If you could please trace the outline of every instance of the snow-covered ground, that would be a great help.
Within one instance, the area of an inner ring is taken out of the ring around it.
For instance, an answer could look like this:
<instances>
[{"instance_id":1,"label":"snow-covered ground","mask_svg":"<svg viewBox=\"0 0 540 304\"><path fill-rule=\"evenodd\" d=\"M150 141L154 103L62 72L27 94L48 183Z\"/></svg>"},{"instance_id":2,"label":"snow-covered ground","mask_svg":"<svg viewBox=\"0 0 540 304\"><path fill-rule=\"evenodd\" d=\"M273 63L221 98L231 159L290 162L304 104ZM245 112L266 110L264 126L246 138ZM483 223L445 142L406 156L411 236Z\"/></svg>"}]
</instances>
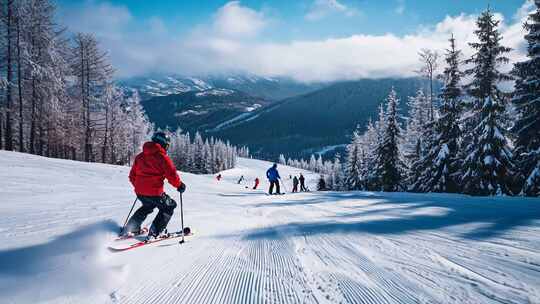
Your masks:
<instances>
[{"instance_id":1,"label":"snow-covered ground","mask_svg":"<svg viewBox=\"0 0 540 304\"><path fill-rule=\"evenodd\" d=\"M348 192L308 193L266 196L262 190L246 189L257 175L262 179L262 189L268 187L263 177L269 163L255 160L241 159L237 168L223 172L224 178L219 182L212 176L181 175L188 189L184 196L185 221L196 233L181 246L173 239L118 254L107 251L135 198L127 179L129 168L50 159L23 154L0 151L0 303L540 303L540 200L517 198L473 198L458 195ZM292 190L288 174L297 174L300 170L280 166L288 190ZM178 212L168 226L172 231L180 225ZM316 175L308 174L309 188L315 188ZM169 186L166 191L178 200L178 194ZM241 174L247 181L240 185L236 183Z\"/></svg>"}]
</instances>

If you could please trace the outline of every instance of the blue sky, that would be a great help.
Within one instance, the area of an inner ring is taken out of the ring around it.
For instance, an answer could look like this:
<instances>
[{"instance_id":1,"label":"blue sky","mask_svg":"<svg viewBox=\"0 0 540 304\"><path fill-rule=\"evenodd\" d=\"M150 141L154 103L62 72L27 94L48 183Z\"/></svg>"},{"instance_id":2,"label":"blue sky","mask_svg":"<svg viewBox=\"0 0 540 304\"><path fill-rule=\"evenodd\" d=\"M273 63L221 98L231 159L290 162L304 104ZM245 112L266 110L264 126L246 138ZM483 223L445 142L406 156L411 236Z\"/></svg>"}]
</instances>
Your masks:
<instances>
[{"instance_id":1,"label":"blue sky","mask_svg":"<svg viewBox=\"0 0 540 304\"><path fill-rule=\"evenodd\" d=\"M336 12L332 12L315 20L307 20L306 16L312 8L315 1L309 0L242 0L241 5L260 11L264 11L275 20L276 32L271 38L276 40L299 39L317 39L329 37L340 37L355 34L382 34L390 32L401 35L415 31L420 26L428 26L434 24L443 19L446 15L477 14L486 8L489 4L508 19L512 18L518 8L523 4L524 0L344 0L337 1L353 13L349 16ZM129 9L133 17L141 21L156 17L160 18L168 28L174 29L179 32L185 32L196 26L209 20L219 8L224 6L229 1L217 0L161 0L157 1L137 0L95 0L86 2L103 3L109 3L116 6L123 6ZM63 8L78 7L82 1L64 0L58 0L59 6Z\"/></svg>"},{"instance_id":2,"label":"blue sky","mask_svg":"<svg viewBox=\"0 0 540 304\"><path fill-rule=\"evenodd\" d=\"M453 31L467 43L470 39L475 17L489 5L504 19L501 30L508 31L510 43L517 43L518 27L523 18L523 11L532 7L530 1L520 0L340 0L253 0L231 1L204 0L163 0L157 1L135 0L88 0L84 1L58 0L60 19L73 31L94 32L108 51L121 76L130 76L153 72L205 73L222 72L232 69L269 76L289 76L308 81L341 78L396 76L409 74L398 69L413 68L414 49L423 47L443 49L448 34ZM407 64L399 59L394 72L386 63L374 67L371 62L363 62L370 56L384 53L380 60L396 57L390 50L401 45L411 46L406 52ZM343 60L332 60L333 68L321 66L321 62L336 56L349 56L350 66ZM365 55L351 55L356 48L371 49ZM307 52L310 61L297 56L296 52ZM311 70L310 65L320 65L320 69ZM275 69L276 60L280 67Z\"/></svg>"}]
</instances>

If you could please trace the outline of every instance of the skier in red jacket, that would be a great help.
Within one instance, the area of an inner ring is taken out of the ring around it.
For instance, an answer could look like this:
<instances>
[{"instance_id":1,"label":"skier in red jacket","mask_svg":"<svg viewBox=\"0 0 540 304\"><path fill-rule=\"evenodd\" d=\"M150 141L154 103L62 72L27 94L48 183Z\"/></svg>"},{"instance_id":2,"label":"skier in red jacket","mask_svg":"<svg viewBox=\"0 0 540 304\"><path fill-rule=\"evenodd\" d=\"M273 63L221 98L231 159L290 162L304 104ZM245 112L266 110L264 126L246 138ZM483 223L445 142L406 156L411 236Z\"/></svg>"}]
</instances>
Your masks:
<instances>
[{"instance_id":1,"label":"skier in red jacket","mask_svg":"<svg viewBox=\"0 0 540 304\"><path fill-rule=\"evenodd\" d=\"M254 190L256 190L260 182L259 178L257 177L256 177L254 182L255 182L253 189Z\"/></svg>"},{"instance_id":2,"label":"skier in red jacket","mask_svg":"<svg viewBox=\"0 0 540 304\"><path fill-rule=\"evenodd\" d=\"M138 234L141 230L141 225L149 214L157 207L159 212L153 221L148 233L149 237L157 237L166 227L174 212L177 205L175 201L164 192L164 179L167 179L169 183L181 193L185 192L186 187L180 178L172 161L167 155L167 150L170 144L170 138L165 132L156 132L152 137L152 142L146 142L143 146L143 152L137 155L129 175L130 181L134 187L135 192L142 205L133 215L129 220L125 228L126 233Z\"/></svg>"}]
</instances>

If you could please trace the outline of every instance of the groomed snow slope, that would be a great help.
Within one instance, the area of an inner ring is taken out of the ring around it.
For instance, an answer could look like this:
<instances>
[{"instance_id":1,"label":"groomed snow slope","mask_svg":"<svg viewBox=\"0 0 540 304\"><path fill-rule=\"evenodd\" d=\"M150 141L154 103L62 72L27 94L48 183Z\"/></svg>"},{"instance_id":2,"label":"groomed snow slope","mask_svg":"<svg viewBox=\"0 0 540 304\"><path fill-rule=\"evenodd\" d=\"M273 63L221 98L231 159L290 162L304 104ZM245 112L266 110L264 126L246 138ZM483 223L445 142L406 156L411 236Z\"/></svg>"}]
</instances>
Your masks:
<instances>
[{"instance_id":1,"label":"groomed snow slope","mask_svg":"<svg viewBox=\"0 0 540 304\"><path fill-rule=\"evenodd\" d=\"M134 197L127 179L129 168L50 159L23 154L0 151L0 303L540 303L540 200L517 198L473 198L457 195L353 192L345 193L308 193L267 196L262 192L244 188L258 175L261 179L270 163L242 158L237 168L223 172L224 178L220 183L212 176L181 175L189 188L184 196L185 222L197 233L180 246L175 239L120 253L111 253L107 250L131 206ZM287 175L298 173L297 169L279 167L289 191L291 186ZM178 212L169 225L171 231L180 226ZM314 189L316 176L309 173L309 186ZM235 183L241 174L248 180L243 186ZM177 199L179 195L169 186L166 191ZM268 187L263 178L262 188Z\"/></svg>"}]
</instances>

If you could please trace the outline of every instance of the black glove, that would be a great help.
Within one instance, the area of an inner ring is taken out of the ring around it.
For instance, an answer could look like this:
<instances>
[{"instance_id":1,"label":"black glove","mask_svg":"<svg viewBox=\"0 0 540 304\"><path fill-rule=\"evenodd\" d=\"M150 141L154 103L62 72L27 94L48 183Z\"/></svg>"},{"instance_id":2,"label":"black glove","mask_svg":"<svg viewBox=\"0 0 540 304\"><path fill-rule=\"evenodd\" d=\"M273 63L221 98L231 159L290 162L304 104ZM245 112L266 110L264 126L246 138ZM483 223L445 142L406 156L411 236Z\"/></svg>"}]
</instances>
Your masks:
<instances>
[{"instance_id":1,"label":"black glove","mask_svg":"<svg viewBox=\"0 0 540 304\"><path fill-rule=\"evenodd\" d=\"M182 181L181 185L177 188L177 191L181 193L185 192L186 188L185 182L184 184Z\"/></svg>"}]
</instances>

